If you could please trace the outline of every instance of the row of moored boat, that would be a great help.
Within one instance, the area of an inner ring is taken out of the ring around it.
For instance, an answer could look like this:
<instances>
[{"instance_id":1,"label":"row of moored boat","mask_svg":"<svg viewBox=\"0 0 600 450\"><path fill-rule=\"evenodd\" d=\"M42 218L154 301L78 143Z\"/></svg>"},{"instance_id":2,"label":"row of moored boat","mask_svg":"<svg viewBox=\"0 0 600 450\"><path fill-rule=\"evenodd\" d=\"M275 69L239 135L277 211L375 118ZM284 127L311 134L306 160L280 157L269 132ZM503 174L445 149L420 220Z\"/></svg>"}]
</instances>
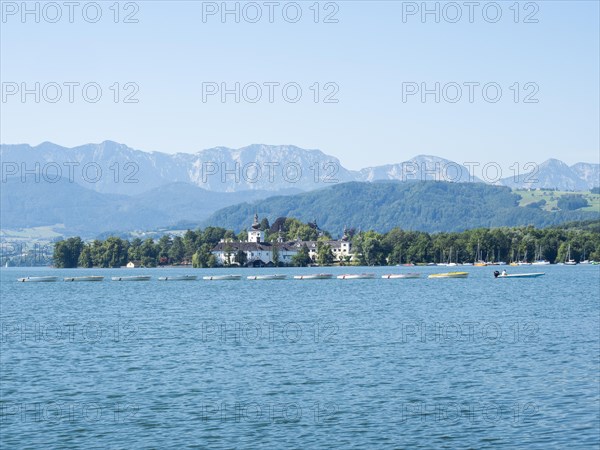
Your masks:
<instances>
[{"instance_id":1,"label":"row of moored boat","mask_svg":"<svg viewBox=\"0 0 600 450\"><path fill-rule=\"evenodd\" d=\"M332 279L335 275L326 273L295 275L292 279L301 280L315 280ZM104 276L80 276L78 277L64 277L62 281L69 282L99 282L104 280ZM248 275L247 280L283 280L289 277L286 275L278 274ZM371 279L376 278L376 275L371 273L360 273L356 274L347 274L337 275L335 278L345 280L362 279ZM195 281L199 277L195 275L176 275L159 277L158 281ZM384 279L409 279L420 278L421 273L397 273L395 274L385 274L380 277ZM26 277L17 279L20 282L54 282L59 281L59 277L53 276L43 276L39 277ZM239 280L243 277L240 275L212 275L202 277L203 280L216 281L226 281ZM111 277L111 281L148 281L153 277L144 275L137 275L135 276L119 276ZM446 273L431 274L428 278L467 278L468 272L450 272Z\"/></svg>"},{"instance_id":2,"label":"row of moored boat","mask_svg":"<svg viewBox=\"0 0 600 450\"><path fill-rule=\"evenodd\" d=\"M301 280L321 280L334 278L333 274L323 273L316 274L296 275L292 279ZM285 280L289 276L280 274L247 275L247 280ZM105 280L103 276L81 276L79 277L65 277L62 281L69 282L97 282ZM544 273L524 273L508 275L505 271L501 275L497 270L494 274L496 278L532 278L544 275ZM367 279L373 279L377 276L372 273L359 273L357 274L347 274L337 275L335 278L344 280ZM448 272L444 273L429 274L427 278L468 278L469 272ZM421 273L396 273L382 275L381 279L411 279L420 278ZM230 274L228 275L214 275L201 277L203 280L214 281L227 281L240 280L243 276ZM199 277L195 275L176 275L159 277L158 281L195 281ZM19 282L55 282L59 280L59 277L53 276L44 276L40 277L26 277L18 279ZM111 277L111 281L148 281L153 277L144 275L138 275L136 276L119 276Z\"/></svg>"}]
</instances>

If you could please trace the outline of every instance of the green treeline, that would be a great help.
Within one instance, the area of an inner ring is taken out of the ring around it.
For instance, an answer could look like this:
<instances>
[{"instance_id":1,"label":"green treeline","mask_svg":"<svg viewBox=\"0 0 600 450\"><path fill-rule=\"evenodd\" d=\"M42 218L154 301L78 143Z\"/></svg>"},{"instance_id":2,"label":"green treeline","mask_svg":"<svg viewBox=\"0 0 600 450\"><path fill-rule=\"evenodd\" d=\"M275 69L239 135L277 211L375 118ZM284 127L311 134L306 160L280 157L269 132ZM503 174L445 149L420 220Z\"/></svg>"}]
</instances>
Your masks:
<instances>
[{"instance_id":1,"label":"green treeline","mask_svg":"<svg viewBox=\"0 0 600 450\"><path fill-rule=\"evenodd\" d=\"M174 236L164 235L158 240L137 238L129 240L111 236L104 240L95 240L90 243L84 243L78 236L55 242L53 253L54 266L58 268L90 267L115 268L123 266L132 261L142 266L151 267L173 264L190 263L195 267L213 267L217 265L216 258L211 253L212 248L222 240L247 241L247 232L243 231L236 235L233 231L218 227L208 227L203 230L187 230L183 236ZM277 239L280 229L284 239L318 240L319 231L314 224L304 224L293 218L280 218L271 226L266 218L261 221L261 229L266 232L267 240L272 241ZM324 237L329 237L328 233L322 233Z\"/></svg>"},{"instance_id":2,"label":"green treeline","mask_svg":"<svg viewBox=\"0 0 600 450\"><path fill-rule=\"evenodd\" d=\"M600 260L600 220L572 224L568 226L539 229L531 226L507 228L483 228L451 233L431 233L405 230L395 228L386 233L347 231L354 247L352 251L355 255L355 263L362 265L390 265L410 263L471 262L481 259L488 261L506 261L545 259L553 263L565 261L570 245L572 259L578 261L583 259ZM172 264L190 263L195 267L216 267L216 259L210 250L223 239L236 241L248 239L245 230L236 235L233 231L218 227L208 227L203 230L187 230L183 236L164 235L158 240L134 238L130 241L116 237L85 243L78 236L55 243L53 254L54 265L59 268L80 267L93 267L114 268L123 266L132 260L141 266L150 267ZM271 227L265 218L260 224L266 234L266 240L274 242L280 234L285 241L300 240L323 240L331 239L329 234L320 230L312 223L305 224L290 218L278 218ZM319 247L318 262L322 264L337 263L324 241ZM312 261L302 251L294 261L297 265L306 265Z\"/></svg>"}]
</instances>

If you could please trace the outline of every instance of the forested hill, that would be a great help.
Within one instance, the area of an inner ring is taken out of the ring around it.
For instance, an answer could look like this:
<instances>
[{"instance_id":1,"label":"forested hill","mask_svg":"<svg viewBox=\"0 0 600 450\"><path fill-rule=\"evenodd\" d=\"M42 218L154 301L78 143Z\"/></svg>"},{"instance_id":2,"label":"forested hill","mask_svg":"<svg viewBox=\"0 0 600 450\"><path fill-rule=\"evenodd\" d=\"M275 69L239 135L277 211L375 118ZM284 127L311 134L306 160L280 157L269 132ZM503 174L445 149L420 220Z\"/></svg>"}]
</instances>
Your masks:
<instances>
[{"instance_id":1,"label":"forested hill","mask_svg":"<svg viewBox=\"0 0 600 450\"><path fill-rule=\"evenodd\" d=\"M239 231L248 227L255 212L273 221L278 217L295 217L303 221L316 220L319 226L336 234L342 230L344 226L382 232L398 227L407 230L415 230L431 232L446 231L460 231L472 228L529 225L540 227L559 224L568 221L592 219L600 217L599 212L565 211L543 211L537 208L518 207L519 196L506 187L494 186L478 183L460 183L415 181L411 182L387 182L367 183L353 182L335 185L324 189L290 196L277 196L251 203L243 203L222 209L213 214L204 224L218 226Z\"/></svg>"}]
</instances>

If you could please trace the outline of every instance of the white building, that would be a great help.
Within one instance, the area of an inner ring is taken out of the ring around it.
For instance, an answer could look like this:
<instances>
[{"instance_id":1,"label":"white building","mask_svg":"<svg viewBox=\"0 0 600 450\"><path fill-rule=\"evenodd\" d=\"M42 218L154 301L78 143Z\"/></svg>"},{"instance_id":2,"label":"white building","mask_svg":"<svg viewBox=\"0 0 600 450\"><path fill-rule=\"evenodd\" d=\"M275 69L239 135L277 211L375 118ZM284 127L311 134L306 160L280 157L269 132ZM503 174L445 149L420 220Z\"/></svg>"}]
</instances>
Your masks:
<instances>
[{"instance_id":1,"label":"white building","mask_svg":"<svg viewBox=\"0 0 600 450\"><path fill-rule=\"evenodd\" d=\"M264 231L260 230L260 225L258 221L258 215L255 214L253 223L248 233L248 242L222 241L213 248L211 252L216 257L218 265L238 264L237 255L242 250L245 254L247 265L264 266L274 264L273 259L273 248L277 248L279 262L287 265L292 263L292 257L298 252L297 248L289 243L285 243L281 237L274 243L264 241Z\"/></svg>"},{"instance_id":2,"label":"white building","mask_svg":"<svg viewBox=\"0 0 600 450\"><path fill-rule=\"evenodd\" d=\"M264 241L264 233L260 228L257 214L255 214L253 223L248 233L248 242L222 241L213 248L211 252L216 258L219 265L240 264L236 257L240 251L244 251L247 265L262 266L273 265L273 251L275 246L277 250L279 263L286 265L292 264L292 257L297 254L304 245L308 247L309 255L314 262L317 258L317 241L304 241L298 240L284 243L281 234L274 243ZM347 261L352 259L351 243L344 229L344 235L341 240L323 241L330 245L334 258L334 262Z\"/></svg>"}]
</instances>

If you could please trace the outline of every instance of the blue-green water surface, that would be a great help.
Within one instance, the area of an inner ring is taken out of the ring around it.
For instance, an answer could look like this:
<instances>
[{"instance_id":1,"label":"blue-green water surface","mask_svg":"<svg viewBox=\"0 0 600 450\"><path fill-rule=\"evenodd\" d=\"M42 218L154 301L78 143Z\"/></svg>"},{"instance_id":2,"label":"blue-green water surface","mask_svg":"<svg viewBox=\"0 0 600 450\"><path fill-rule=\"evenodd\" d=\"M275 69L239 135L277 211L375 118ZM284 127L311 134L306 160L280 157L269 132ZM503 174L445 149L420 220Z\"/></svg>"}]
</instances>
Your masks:
<instances>
[{"instance_id":1,"label":"blue-green water surface","mask_svg":"<svg viewBox=\"0 0 600 450\"><path fill-rule=\"evenodd\" d=\"M600 441L600 266L550 267L508 267L509 273L543 271L547 275L533 279L494 280L491 267L469 267L254 269L195 269L71 270L10 268L1 270L1 448L505 448L598 448ZM377 274L376 280L292 280L293 275L326 271L335 274L368 271ZM204 275L242 273L241 281L159 282L158 276L185 274ZM467 279L427 279L427 274L462 269L471 273ZM103 283L64 283L62 276L105 275ZM287 281L248 281L247 274L287 273ZM112 282L111 275L151 274L151 282ZM19 276L61 276L57 283L17 283ZM383 280L379 275L411 271L423 273L421 279Z\"/></svg>"}]
</instances>

